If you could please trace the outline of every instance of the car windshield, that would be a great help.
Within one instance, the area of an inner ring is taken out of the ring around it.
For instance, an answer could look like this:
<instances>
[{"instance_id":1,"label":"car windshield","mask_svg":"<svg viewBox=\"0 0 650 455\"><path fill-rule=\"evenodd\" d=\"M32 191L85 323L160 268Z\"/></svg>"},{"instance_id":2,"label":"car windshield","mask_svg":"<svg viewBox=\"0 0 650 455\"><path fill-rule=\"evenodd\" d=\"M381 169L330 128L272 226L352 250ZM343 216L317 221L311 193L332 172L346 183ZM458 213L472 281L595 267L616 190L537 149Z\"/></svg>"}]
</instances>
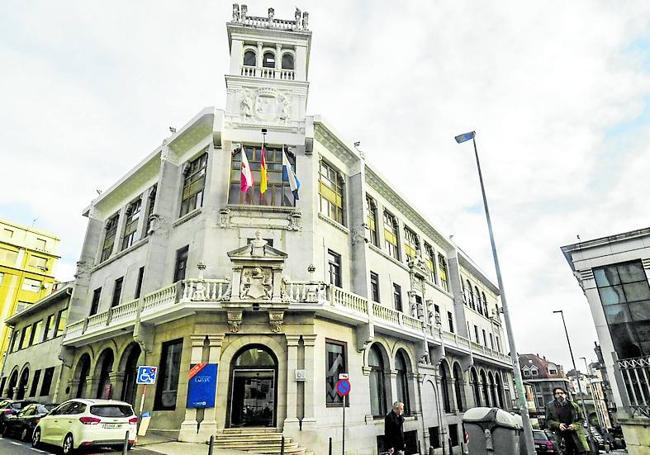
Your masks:
<instances>
[{"instance_id":1,"label":"car windshield","mask_svg":"<svg viewBox=\"0 0 650 455\"><path fill-rule=\"evenodd\" d=\"M39 404L38 407L38 413L41 414L48 413L57 406L59 405L55 404Z\"/></svg>"},{"instance_id":2,"label":"car windshield","mask_svg":"<svg viewBox=\"0 0 650 455\"><path fill-rule=\"evenodd\" d=\"M539 440L548 440L547 436L546 435L543 431L535 430L534 429L533 434L534 439Z\"/></svg>"},{"instance_id":3,"label":"car windshield","mask_svg":"<svg viewBox=\"0 0 650 455\"><path fill-rule=\"evenodd\" d=\"M103 417L128 417L134 414L131 406L127 405L111 404L109 405L95 405L90 407L90 412L91 414Z\"/></svg>"},{"instance_id":4,"label":"car windshield","mask_svg":"<svg viewBox=\"0 0 650 455\"><path fill-rule=\"evenodd\" d=\"M23 406L28 404L30 403L20 402L15 402L10 405L12 409L18 410L22 409Z\"/></svg>"}]
</instances>

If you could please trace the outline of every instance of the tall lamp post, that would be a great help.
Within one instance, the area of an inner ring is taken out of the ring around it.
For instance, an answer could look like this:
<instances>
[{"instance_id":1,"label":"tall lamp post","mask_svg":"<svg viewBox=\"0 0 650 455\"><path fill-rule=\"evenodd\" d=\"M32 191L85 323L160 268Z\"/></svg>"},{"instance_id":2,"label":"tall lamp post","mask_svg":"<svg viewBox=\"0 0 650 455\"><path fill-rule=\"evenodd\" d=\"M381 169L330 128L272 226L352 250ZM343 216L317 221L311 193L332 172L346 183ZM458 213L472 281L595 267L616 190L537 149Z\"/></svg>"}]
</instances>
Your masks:
<instances>
[{"instance_id":1,"label":"tall lamp post","mask_svg":"<svg viewBox=\"0 0 650 455\"><path fill-rule=\"evenodd\" d=\"M505 290L501 273L488 205L475 138L476 132L471 132L462 134L455 137L456 142L460 144L471 139L473 143L478 173L486 217L489 233L494 263L499 287L501 295L501 300L503 312L509 344L510 353L516 387L518 394L518 402L521 413L526 449L528 455L535 455L536 451L532 431L520 367L512 326L510 319Z\"/></svg>"},{"instance_id":2,"label":"tall lamp post","mask_svg":"<svg viewBox=\"0 0 650 455\"><path fill-rule=\"evenodd\" d=\"M581 403L585 421L587 425L586 432L589 443L593 447L592 441L592 437L587 416L587 413L584 400L584 395L582 389L578 371L576 365L569 336L564 317L563 310L554 310L553 313L559 313L561 316L563 324L567 342L569 349L572 362L573 368L575 372L578 385L578 390L580 394L581 398Z\"/></svg>"}]
</instances>

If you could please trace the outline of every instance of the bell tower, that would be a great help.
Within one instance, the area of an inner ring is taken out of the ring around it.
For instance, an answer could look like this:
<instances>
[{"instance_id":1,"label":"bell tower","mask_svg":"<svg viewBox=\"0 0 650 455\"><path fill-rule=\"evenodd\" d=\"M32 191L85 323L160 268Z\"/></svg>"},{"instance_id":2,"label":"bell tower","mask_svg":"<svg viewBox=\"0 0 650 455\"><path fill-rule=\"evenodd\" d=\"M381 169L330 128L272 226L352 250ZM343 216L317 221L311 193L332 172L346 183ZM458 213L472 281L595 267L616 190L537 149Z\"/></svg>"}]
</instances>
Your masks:
<instances>
[{"instance_id":1,"label":"bell tower","mask_svg":"<svg viewBox=\"0 0 650 455\"><path fill-rule=\"evenodd\" d=\"M289 20L276 18L274 9L269 7L267 17L248 16L247 5L233 4L233 18L227 25L230 53L229 73L225 76L227 92L225 119L226 125L243 133L247 130L258 132L262 126L272 131L291 133L303 132L309 84L307 80L311 39L311 33L308 29L308 13L296 9L294 19Z\"/></svg>"}]
</instances>

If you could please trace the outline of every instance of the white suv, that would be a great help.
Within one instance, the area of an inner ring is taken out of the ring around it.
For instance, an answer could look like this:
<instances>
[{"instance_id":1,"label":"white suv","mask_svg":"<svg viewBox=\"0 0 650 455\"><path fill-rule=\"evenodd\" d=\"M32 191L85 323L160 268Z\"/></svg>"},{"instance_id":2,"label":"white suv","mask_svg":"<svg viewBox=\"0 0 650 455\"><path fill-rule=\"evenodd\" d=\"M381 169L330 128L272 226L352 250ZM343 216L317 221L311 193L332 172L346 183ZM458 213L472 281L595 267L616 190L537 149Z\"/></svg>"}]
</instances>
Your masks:
<instances>
[{"instance_id":1,"label":"white suv","mask_svg":"<svg viewBox=\"0 0 650 455\"><path fill-rule=\"evenodd\" d=\"M92 446L115 446L122 447L127 431L128 433L128 448L131 449L136 442L137 425L138 419L129 403L111 400L73 399L61 404L40 420L33 432L32 441L32 446L36 447L41 443L51 444L62 448L63 454L71 454L76 448Z\"/></svg>"}]
</instances>

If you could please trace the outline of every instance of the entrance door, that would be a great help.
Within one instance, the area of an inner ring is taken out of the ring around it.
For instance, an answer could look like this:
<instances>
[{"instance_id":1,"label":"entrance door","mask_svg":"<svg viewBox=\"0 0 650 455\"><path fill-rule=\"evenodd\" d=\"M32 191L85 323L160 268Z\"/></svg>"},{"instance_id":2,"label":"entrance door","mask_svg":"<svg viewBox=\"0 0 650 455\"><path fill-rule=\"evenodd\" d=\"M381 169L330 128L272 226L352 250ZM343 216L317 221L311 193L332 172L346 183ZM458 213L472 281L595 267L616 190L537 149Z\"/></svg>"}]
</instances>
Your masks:
<instances>
[{"instance_id":1,"label":"entrance door","mask_svg":"<svg viewBox=\"0 0 650 455\"><path fill-rule=\"evenodd\" d=\"M267 369L233 369L230 423L230 427L255 426L274 426L275 418L275 371Z\"/></svg>"}]
</instances>

